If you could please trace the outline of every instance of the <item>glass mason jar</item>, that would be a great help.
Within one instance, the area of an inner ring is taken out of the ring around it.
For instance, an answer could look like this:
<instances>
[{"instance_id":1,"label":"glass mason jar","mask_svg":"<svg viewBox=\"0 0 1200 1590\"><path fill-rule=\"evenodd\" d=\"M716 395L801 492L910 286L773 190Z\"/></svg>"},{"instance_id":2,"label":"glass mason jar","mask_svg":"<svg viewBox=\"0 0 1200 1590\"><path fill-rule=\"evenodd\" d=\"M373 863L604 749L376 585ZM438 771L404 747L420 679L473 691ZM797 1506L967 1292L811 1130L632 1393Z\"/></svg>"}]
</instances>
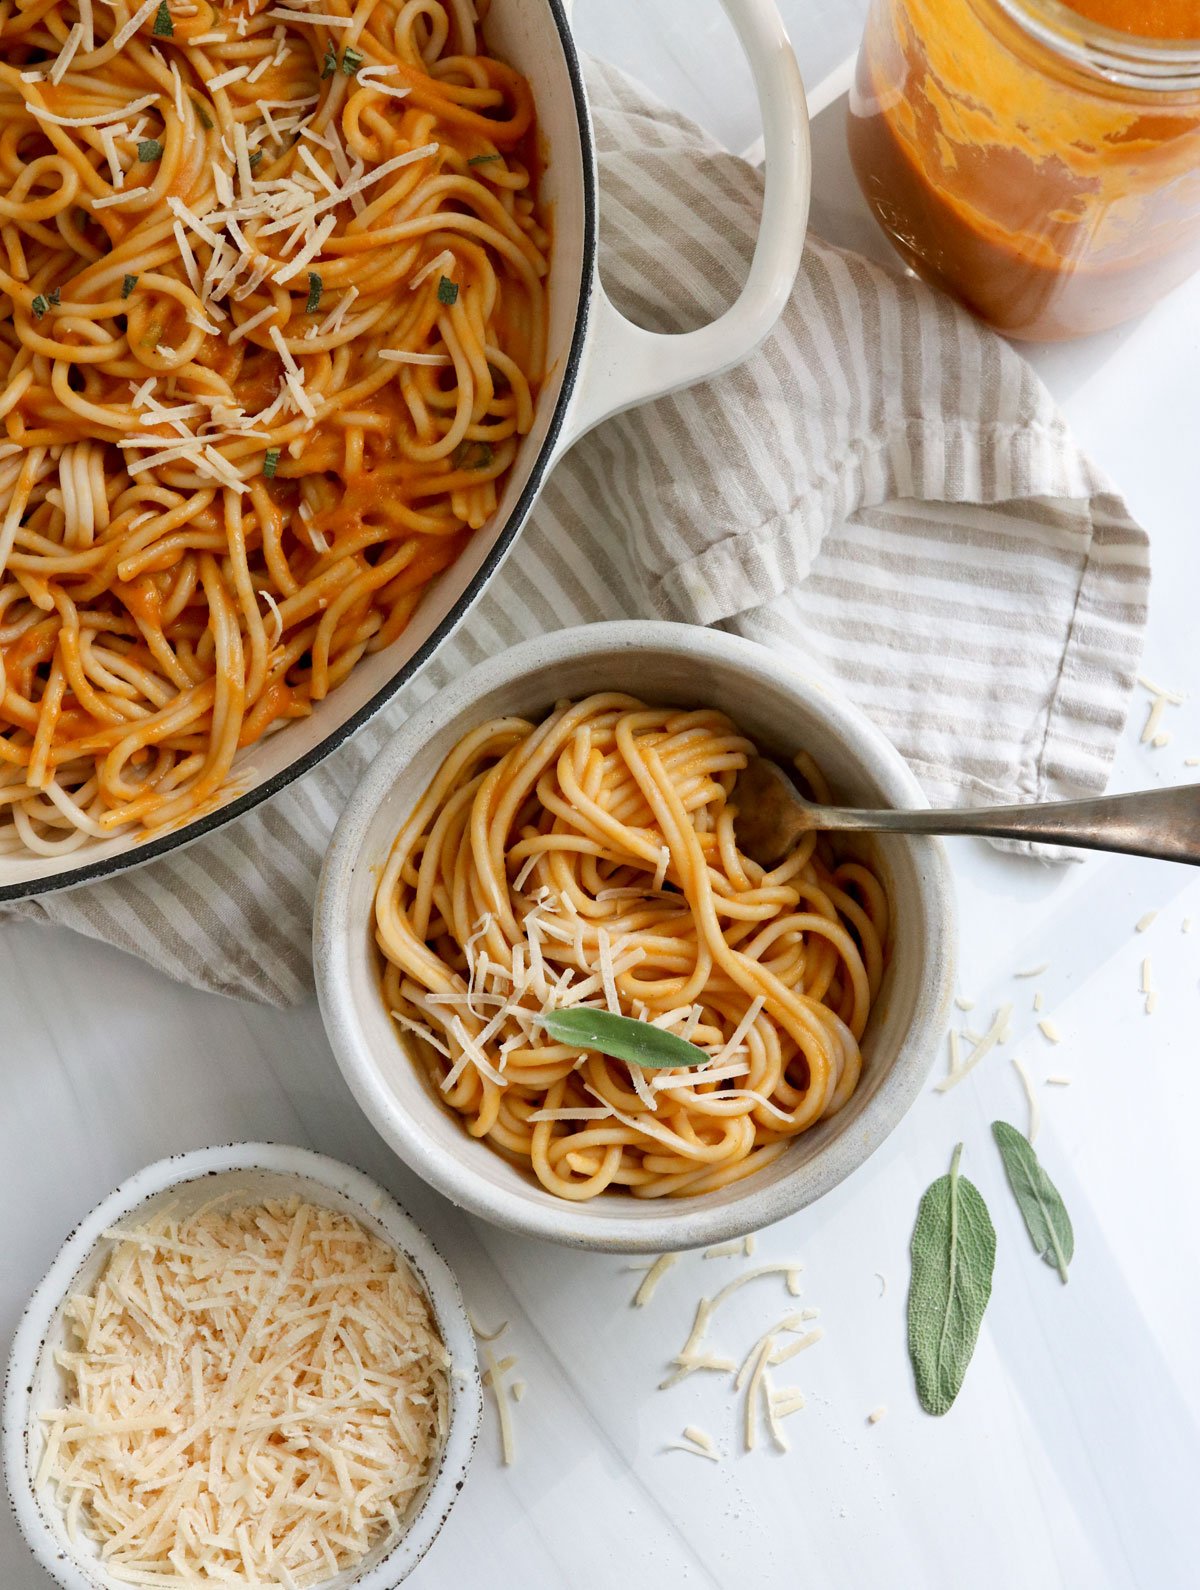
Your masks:
<instances>
[{"instance_id":1,"label":"glass mason jar","mask_svg":"<svg viewBox=\"0 0 1200 1590\"><path fill-rule=\"evenodd\" d=\"M1141 312L1200 266L1200 41L1200 0L994 0L871 0L850 108L849 142L857 177L878 221L906 262L922 276L952 293L982 318L1010 336L1056 340L1103 330Z\"/></svg>"}]
</instances>

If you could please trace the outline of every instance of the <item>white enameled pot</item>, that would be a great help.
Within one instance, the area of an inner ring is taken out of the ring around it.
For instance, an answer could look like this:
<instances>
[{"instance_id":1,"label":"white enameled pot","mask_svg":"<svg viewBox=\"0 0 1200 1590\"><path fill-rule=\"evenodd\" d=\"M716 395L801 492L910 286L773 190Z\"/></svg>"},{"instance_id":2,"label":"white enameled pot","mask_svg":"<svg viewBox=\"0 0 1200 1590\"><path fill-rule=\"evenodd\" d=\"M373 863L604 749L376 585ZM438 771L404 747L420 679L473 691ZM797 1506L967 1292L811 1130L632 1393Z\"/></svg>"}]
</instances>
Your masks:
<instances>
[{"instance_id":1,"label":"white enameled pot","mask_svg":"<svg viewBox=\"0 0 1200 1590\"><path fill-rule=\"evenodd\" d=\"M555 218L549 292L548 375L538 396L533 431L524 441L493 520L475 535L455 565L432 583L404 634L390 647L362 659L352 675L305 719L293 721L240 755L225 802L174 830L151 837L128 833L56 856L0 855L0 902L114 874L194 840L256 806L318 763L380 710L425 663L468 613L510 549L555 462L581 435L610 415L714 375L744 359L770 331L787 301L799 267L808 213L810 170L807 112L798 66L772 0L722 0L752 67L762 113L767 175L760 231L752 264L740 298L724 315L706 327L674 336L646 332L622 317L604 292L597 270L599 192L591 122L581 69L562 0L493 0L485 31L489 47L524 73L532 85L546 156L542 190Z\"/></svg>"}]
</instances>

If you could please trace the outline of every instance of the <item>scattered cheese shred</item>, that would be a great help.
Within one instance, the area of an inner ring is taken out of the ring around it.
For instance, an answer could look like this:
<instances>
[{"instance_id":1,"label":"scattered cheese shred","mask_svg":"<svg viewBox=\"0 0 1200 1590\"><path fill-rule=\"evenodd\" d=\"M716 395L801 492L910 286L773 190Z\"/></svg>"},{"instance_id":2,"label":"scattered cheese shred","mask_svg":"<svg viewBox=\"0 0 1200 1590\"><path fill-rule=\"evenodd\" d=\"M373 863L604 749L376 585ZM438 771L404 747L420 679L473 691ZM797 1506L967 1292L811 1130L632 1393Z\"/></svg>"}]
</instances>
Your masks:
<instances>
[{"instance_id":1,"label":"scattered cheese shred","mask_svg":"<svg viewBox=\"0 0 1200 1590\"><path fill-rule=\"evenodd\" d=\"M751 1233L740 1239L724 1243L705 1250L703 1254L704 1259L738 1256L751 1256L754 1250L754 1235Z\"/></svg>"},{"instance_id":2,"label":"scattered cheese shred","mask_svg":"<svg viewBox=\"0 0 1200 1590\"><path fill-rule=\"evenodd\" d=\"M664 1447L665 1451L680 1451L720 1463L720 1457L712 1437L698 1427L690 1425L683 1430L683 1439L670 1442Z\"/></svg>"},{"instance_id":3,"label":"scattered cheese shred","mask_svg":"<svg viewBox=\"0 0 1200 1590\"><path fill-rule=\"evenodd\" d=\"M488 1329L481 1324L475 1314L468 1309L468 1319L472 1329L477 1338L486 1342L492 1342L500 1337L508 1327L508 1320L503 1320L493 1329Z\"/></svg>"},{"instance_id":4,"label":"scattered cheese shred","mask_svg":"<svg viewBox=\"0 0 1200 1590\"><path fill-rule=\"evenodd\" d=\"M1041 1118L1039 1102L1028 1070L1018 1057L1013 1056L1012 1063L1019 1077L1027 1100L1029 1115L1028 1127L1026 1135L1029 1143L1033 1144L1039 1131Z\"/></svg>"},{"instance_id":5,"label":"scattered cheese shred","mask_svg":"<svg viewBox=\"0 0 1200 1590\"><path fill-rule=\"evenodd\" d=\"M678 1262L678 1253L664 1253L658 1257L650 1267L635 1294L632 1305L640 1308L646 1306L651 1300L660 1282L669 1269Z\"/></svg>"},{"instance_id":6,"label":"scattered cheese shred","mask_svg":"<svg viewBox=\"0 0 1200 1590\"><path fill-rule=\"evenodd\" d=\"M782 1347L774 1348L769 1361L773 1365L782 1364L799 1353L814 1345L823 1338L824 1332L819 1326L803 1335L795 1342Z\"/></svg>"},{"instance_id":7,"label":"scattered cheese shred","mask_svg":"<svg viewBox=\"0 0 1200 1590\"><path fill-rule=\"evenodd\" d=\"M887 1415L887 1409L886 1405L880 1405L869 1413L867 1423L873 1426L879 1423Z\"/></svg>"},{"instance_id":8,"label":"scattered cheese shred","mask_svg":"<svg viewBox=\"0 0 1200 1590\"><path fill-rule=\"evenodd\" d=\"M502 1460L505 1466L511 1466L515 1460L515 1444L508 1390L504 1377L508 1370L515 1365L516 1359L510 1356L498 1363L489 1347L484 1346L482 1350L486 1366L483 1382L492 1390L496 1404L501 1438Z\"/></svg>"},{"instance_id":9,"label":"scattered cheese shred","mask_svg":"<svg viewBox=\"0 0 1200 1590\"><path fill-rule=\"evenodd\" d=\"M1062 1086L1070 1086L1072 1080L1069 1076L1058 1074L1054 1075L1048 1075L1045 1080L1047 1085Z\"/></svg>"},{"instance_id":10,"label":"scattered cheese shred","mask_svg":"<svg viewBox=\"0 0 1200 1590\"><path fill-rule=\"evenodd\" d=\"M1185 698L1181 694L1162 688L1144 676L1139 675L1136 680L1152 697L1146 721L1141 734L1141 743L1157 745L1164 744L1169 737L1159 735L1159 726L1165 709L1168 705L1181 706Z\"/></svg>"},{"instance_id":11,"label":"scattered cheese shred","mask_svg":"<svg viewBox=\"0 0 1200 1590\"><path fill-rule=\"evenodd\" d=\"M448 1427L449 1361L419 1283L396 1252L347 1215L294 1200L230 1208L213 1202L188 1217L170 1209L135 1229L105 1233L115 1248L93 1291L68 1301L69 1345L55 1354L72 1390L65 1406L46 1416L46 1444L40 1476L87 1534L101 1542L108 1576L132 1584L266 1583L308 1587L355 1567L380 1540L396 1531L436 1463Z\"/></svg>"},{"instance_id":12,"label":"scattered cheese shred","mask_svg":"<svg viewBox=\"0 0 1200 1590\"><path fill-rule=\"evenodd\" d=\"M50 82L56 85L60 83L83 39L84 31L82 22L75 24L70 30L63 46L53 64L49 76Z\"/></svg>"},{"instance_id":13,"label":"scattered cheese shred","mask_svg":"<svg viewBox=\"0 0 1200 1590\"><path fill-rule=\"evenodd\" d=\"M955 1002L957 1008L964 1012L969 1012L975 1008L975 1001L967 997L961 995L956 997Z\"/></svg>"},{"instance_id":14,"label":"scattered cheese shred","mask_svg":"<svg viewBox=\"0 0 1200 1590\"><path fill-rule=\"evenodd\" d=\"M744 1441L747 1452L754 1449L756 1438L756 1413L760 1389L765 1389L767 1398L770 1398L769 1383L764 1387L764 1378L768 1362L774 1349L774 1337L768 1334L758 1345L746 1392L744 1424Z\"/></svg>"},{"instance_id":15,"label":"scattered cheese shred","mask_svg":"<svg viewBox=\"0 0 1200 1590\"><path fill-rule=\"evenodd\" d=\"M1054 1044L1061 1042L1061 1032L1051 1018L1044 1018L1038 1023L1039 1029L1047 1040Z\"/></svg>"},{"instance_id":16,"label":"scattered cheese shred","mask_svg":"<svg viewBox=\"0 0 1200 1590\"><path fill-rule=\"evenodd\" d=\"M1193 923L1193 919L1189 917L1183 919L1181 926L1181 932L1186 933L1184 934L1192 932Z\"/></svg>"},{"instance_id":17,"label":"scattered cheese shred","mask_svg":"<svg viewBox=\"0 0 1200 1590\"><path fill-rule=\"evenodd\" d=\"M721 1304L742 1287L764 1277L782 1274L786 1277L787 1288L792 1297L800 1294L799 1276L802 1266L796 1263L776 1263L758 1267L736 1277L711 1298L701 1297L691 1331L685 1344L672 1361L675 1371L659 1387L664 1390L699 1369L735 1369L736 1365L727 1359L718 1358L700 1351L710 1322Z\"/></svg>"},{"instance_id":18,"label":"scattered cheese shred","mask_svg":"<svg viewBox=\"0 0 1200 1590\"><path fill-rule=\"evenodd\" d=\"M1151 910L1143 915L1138 921L1135 926L1136 933L1144 933L1154 922L1159 914L1157 910Z\"/></svg>"},{"instance_id":19,"label":"scattered cheese shred","mask_svg":"<svg viewBox=\"0 0 1200 1590\"><path fill-rule=\"evenodd\" d=\"M1014 972L1014 978L1023 980L1033 978L1041 975L1049 969L1049 963L1043 963L1037 966Z\"/></svg>"},{"instance_id":20,"label":"scattered cheese shred","mask_svg":"<svg viewBox=\"0 0 1200 1590\"><path fill-rule=\"evenodd\" d=\"M1140 990L1144 995L1152 992L1151 958L1147 956L1141 962L1141 979Z\"/></svg>"},{"instance_id":21,"label":"scattered cheese shred","mask_svg":"<svg viewBox=\"0 0 1200 1590\"><path fill-rule=\"evenodd\" d=\"M1011 1004L1005 1004L999 1008L987 1033L980 1036L967 1060L961 1063L936 1085L936 1091L947 1092L964 1079L996 1046L1007 1039L1012 1008Z\"/></svg>"},{"instance_id":22,"label":"scattered cheese shred","mask_svg":"<svg viewBox=\"0 0 1200 1590\"><path fill-rule=\"evenodd\" d=\"M1044 996L1040 990L1035 992L1033 1000L1032 1008L1035 1013L1040 1013L1044 1007Z\"/></svg>"}]
</instances>

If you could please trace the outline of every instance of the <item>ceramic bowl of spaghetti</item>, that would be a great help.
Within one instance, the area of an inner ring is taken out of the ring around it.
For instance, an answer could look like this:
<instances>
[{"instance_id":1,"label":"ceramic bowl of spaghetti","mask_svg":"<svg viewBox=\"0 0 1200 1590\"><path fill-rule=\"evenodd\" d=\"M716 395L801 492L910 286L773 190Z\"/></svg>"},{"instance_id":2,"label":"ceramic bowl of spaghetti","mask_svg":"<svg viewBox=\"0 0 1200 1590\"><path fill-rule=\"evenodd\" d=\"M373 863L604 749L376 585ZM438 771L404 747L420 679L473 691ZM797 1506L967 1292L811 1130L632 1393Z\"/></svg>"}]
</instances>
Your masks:
<instances>
[{"instance_id":1,"label":"ceramic bowl of spaghetti","mask_svg":"<svg viewBox=\"0 0 1200 1590\"><path fill-rule=\"evenodd\" d=\"M847 846L814 834L773 871L760 867L737 849L737 773L759 752L790 763L816 798L870 806L925 804L910 770L878 730L856 708L760 645L721 633L674 624L623 622L557 632L488 660L408 721L357 787L334 835L318 889L314 953L321 1008L334 1052L362 1108L398 1155L455 1203L508 1228L582 1247L642 1253L741 1237L814 1201L862 1164L900 1120L922 1086L949 1013L955 944L953 893L943 846L920 837L857 837Z\"/></svg>"},{"instance_id":2,"label":"ceramic bowl of spaghetti","mask_svg":"<svg viewBox=\"0 0 1200 1590\"><path fill-rule=\"evenodd\" d=\"M3 1455L9 1499L35 1559L64 1590L105 1590L151 1584L293 1585L311 1590L393 1590L428 1552L460 1492L476 1443L483 1402L473 1335L456 1279L428 1239L381 1187L353 1168L288 1144L243 1143L195 1150L145 1167L104 1199L71 1234L28 1304L14 1339L4 1391Z\"/></svg>"},{"instance_id":3,"label":"ceramic bowl of spaghetti","mask_svg":"<svg viewBox=\"0 0 1200 1590\"><path fill-rule=\"evenodd\" d=\"M680 336L653 335L626 322L605 297L596 270L599 196L591 125L579 62L560 0L383 0L367 9L342 0L197 6L188 0L51 0L0 15L0 170L7 244L0 302L0 901L79 883L163 854L250 809L318 762L387 702L467 614L519 531L555 458L602 417L732 365L765 337L787 299L801 256L808 196L807 128L799 72L771 0L724 0L754 69L763 110L768 171L759 244L741 297L718 322Z\"/></svg>"}]
</instances>

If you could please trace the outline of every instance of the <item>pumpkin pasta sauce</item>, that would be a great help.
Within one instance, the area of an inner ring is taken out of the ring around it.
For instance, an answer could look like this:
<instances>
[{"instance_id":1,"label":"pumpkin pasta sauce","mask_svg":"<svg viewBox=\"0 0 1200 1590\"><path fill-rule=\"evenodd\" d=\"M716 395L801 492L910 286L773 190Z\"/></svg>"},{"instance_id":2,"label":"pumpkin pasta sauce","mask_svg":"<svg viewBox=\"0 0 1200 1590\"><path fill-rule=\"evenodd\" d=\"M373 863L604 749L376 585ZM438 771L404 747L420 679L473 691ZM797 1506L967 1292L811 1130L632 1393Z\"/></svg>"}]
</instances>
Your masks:
<instances>
[{"instance_id":1,"label":"pumpkin pasta sauce","mask_svg":"<svg viewBox=\"0 0 1200 1590\"><path fill-rule=\"evenodd\" d=\"M1200 96L1136 93L1100 83L1059 59L986 0L945 7L937 0L875 0L866 26L849 121L850 152L864 192L883 228L908 264L997 328L1013 336L1058 339L1101 330L1135 315L1192 273L1200 259ZM1199 0L1068 0L1081 17L1163 41L1200 36Z\"/></svg>"},{"instance_id":2,"label":"pumpkin pasta sauce","mask_svg":"<svg viewBox=\"0 0 1200 1590\"><path fill-rule=\"evenodd\" d=\"M1111 28L1145 38L1185 40L1200 38L1200 0L1063 0L1069 9L1086 18Z\"/></svg>"}]
</instances>

